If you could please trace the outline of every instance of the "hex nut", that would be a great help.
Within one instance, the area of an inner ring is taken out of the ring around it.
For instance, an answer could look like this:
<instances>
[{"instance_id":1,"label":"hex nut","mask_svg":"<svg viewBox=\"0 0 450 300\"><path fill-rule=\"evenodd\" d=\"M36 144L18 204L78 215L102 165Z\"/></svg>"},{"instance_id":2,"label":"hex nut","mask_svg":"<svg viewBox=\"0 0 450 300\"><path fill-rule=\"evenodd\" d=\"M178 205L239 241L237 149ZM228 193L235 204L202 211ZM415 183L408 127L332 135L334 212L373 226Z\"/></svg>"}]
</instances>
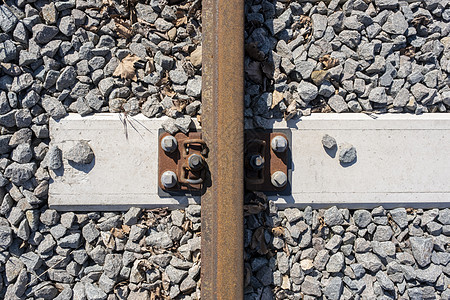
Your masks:
<instances>
[{"instance_id":1,"label":"hex nut","mask_svg":"<svg viewBox=\"0 0 450 300\"><path fill-rule=\"evenodd\" d=\"M193 154L188 157L188 164L190 168L190 169L195 170L200 170L203 166L203 160L202 156L201 156L197 154Z\"/></svg>"},{"instance_id":2,"label":"hex nut","mask_svg":"<svg viewBox=\"0 0 450 300\"><path fill-rule=\"evenodd\" d=\"M281 171L275 171L271 176L271 184L278 188L284 187L287 183L288 181L286 173L285 173Z\"/></svg>"},{"instance_id":3,"label":"hex nut","mask_svg":"<svg viewBox=\"0 0 450 300\"><path fill-rule=\"evenodd\" d=\"M176 175L175 172L171 171L165 171L161 176L161 183L164 188L172 188L175 186L176 186L178 180Z\"/></svg>"},{"instance_id":4,"label":"hex nut","mask_svg":"<svg viewBox=\"0 0 450 300\"><path fill-rule=\"evenodd\" d=\"M265 161L263 157L260 155L252 155L249 162L251 167L255 170L261 170L264 166Z\"/></svg>"},{"instance_id":5,"label":"hex nut","mask_svg":"<svg viewBox=\"0 0 450 300\"><path fill-rule=\"evenodd\" d=\"M285 152L288 146L288 142L285 137L279 135L272 138L271 143L271 147L273 151L278 152Z\"/></svg>"},{"instance_id":6,"label":"hex nut","mask_svg":"<svg viewBox=\"0 0 450 300\"><path fill-rule=\"evenodd\" d=\"M175 151L177 149L178 145L176 138L174 136L168 135L161 140L161 148L166 152L171 153Z\"/></svg>"}]
</instances>

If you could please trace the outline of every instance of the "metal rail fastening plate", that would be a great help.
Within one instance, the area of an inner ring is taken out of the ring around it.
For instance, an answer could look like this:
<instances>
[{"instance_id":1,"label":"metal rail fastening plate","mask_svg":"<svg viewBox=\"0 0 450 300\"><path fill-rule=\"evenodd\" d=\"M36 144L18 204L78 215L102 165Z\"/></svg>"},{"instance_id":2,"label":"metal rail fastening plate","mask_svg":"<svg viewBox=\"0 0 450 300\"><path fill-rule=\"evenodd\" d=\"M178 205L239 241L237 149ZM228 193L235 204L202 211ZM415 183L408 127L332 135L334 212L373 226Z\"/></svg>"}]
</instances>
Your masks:
<instances>
[{"instance_id":1,"label":"metal rail fastening plate","mask_svg":"<svg viewBox=\"0 0 450 300\"><path fill-rule=\"evenodd\" d=\"M244 151L245 159L244 163L245 189L252 191L259 191L271 195L289 195L291 192L291 130L245 130L245 147Z\"/></svg>"},{"instance_id":2,"label":"metal rail fastening plate","mask_svg":"<svg viewBox=\"0 0 450 300\"><path fill-rule=\"evenodd\" d=\"M159 180L158 185L159 189L157 193L161 196L186 195L200 195L206 176L207 171L205 161L208 155L208 149L205 142L203 141L201 132L177 133L173 136L161 130L159 134L158 173Z\"/></svg>"}]
</instances>

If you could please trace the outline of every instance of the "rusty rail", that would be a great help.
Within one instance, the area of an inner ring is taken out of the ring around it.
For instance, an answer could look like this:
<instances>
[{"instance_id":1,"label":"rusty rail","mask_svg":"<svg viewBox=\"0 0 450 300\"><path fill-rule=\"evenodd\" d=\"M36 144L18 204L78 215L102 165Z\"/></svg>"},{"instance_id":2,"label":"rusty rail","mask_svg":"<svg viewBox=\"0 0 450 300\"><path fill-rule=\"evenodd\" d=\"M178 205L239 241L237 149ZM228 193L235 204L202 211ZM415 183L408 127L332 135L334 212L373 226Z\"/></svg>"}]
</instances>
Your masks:
<instances>
[{"instance_id":1,"label":"rusty rail","mask_svg":"<svg viewBox=\"0 0 450 300\"><path fill-rule=\"evenodd\" d=\"M243 171L244 131L243 112L244 84L243 80L244 38L244 0L203 0L202 11L203 52L202 57L202 101L203 105L202 134L210 150L207 162L211 177L211 184L202 197L202 281L201 293L202 299L243 299Z\"/></svg>"}]
</instances>

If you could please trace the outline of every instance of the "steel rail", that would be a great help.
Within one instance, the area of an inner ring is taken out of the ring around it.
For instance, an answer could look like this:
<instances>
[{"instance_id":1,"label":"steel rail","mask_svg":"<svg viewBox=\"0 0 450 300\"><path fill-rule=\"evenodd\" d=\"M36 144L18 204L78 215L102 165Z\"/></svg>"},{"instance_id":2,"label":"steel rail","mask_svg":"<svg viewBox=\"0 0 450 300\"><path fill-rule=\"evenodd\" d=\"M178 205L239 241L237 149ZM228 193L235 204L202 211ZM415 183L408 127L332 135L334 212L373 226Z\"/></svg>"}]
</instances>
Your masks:
<instances>
[{"instance_id":1,"label":"steel rail","mask_svg":"<svg viewBox=\"0 0 450 300\"><path fill-rule=\"evenodd\" d=\"M202 57L202 135L210 150L207 160L211 180L202 199L202 233L201 256L202 265L201 272L201 299L243 299L243 200L244 186L243 182L244 122L243 112L244 108L244 0L203 0L202 11L203 52Z\"/></svg>"}]
</instances>

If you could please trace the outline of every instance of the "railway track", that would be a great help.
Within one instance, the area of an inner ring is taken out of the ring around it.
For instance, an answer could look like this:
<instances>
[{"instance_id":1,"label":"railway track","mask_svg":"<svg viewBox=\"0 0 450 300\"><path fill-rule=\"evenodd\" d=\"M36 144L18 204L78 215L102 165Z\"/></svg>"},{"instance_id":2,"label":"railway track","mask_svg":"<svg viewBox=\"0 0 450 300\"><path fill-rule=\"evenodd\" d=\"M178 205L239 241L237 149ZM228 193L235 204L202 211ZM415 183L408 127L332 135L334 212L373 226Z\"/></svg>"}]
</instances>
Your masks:
<instances>
[{"instance_id":1,"label":"railway track","mask_svg":"<svg viewBox=\"0 0 450 300\"><path fill-rule=\"evenodd\" d=\"M244 49L244 2L239 0L205 0L203 4L202 18L203 22L203 54L202 98L204 116L202 126L203 136L210 150L207 162L211 177L211 184L202 197L202 299L243 299L244 284L243 267L243 198L244 194L243 171L244 158L240 155L244 150L244 73L243 69Z\"/></svg>"}]
</instances>

